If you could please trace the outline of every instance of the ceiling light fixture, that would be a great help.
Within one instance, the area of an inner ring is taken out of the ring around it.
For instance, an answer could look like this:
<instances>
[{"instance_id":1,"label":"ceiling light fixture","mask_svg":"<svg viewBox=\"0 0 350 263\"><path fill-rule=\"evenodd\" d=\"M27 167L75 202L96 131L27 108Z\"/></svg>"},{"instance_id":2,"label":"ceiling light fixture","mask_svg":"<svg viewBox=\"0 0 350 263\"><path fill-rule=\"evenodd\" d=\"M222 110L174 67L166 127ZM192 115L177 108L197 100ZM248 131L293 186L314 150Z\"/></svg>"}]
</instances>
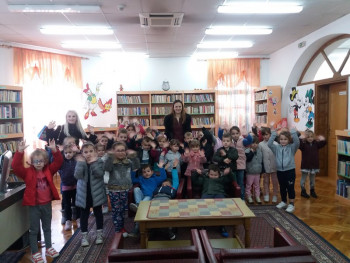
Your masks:
<instances>
[{"instance_id":1,"label":"ceiling light fixture","mask_svg":"<svg viewBox=\"0 0 350 263\"><path fill-rule=\"evenodd\" d=\"M63 35L109 35L113 34L113 30L109 27L105 27L99 26L101 27L95 26L45 26L41 28L40 29L40 30L42 34Z\"/></svg>"},{"instance_id":2,"label":"ceiling light fixture","mask_svg":"<svg viewBox=\"0 0 350 263\"><path fill-rule=\"evenodd\" d=\"M64 48L70 48L91 49L117 49L121 48L121 44L119 43L114 42L98 41L68 41L61 43L61 45Z\"/></svg>"},{"instance_id":3,"label":"ceiling light fixture","mask_svg":"<svg viewBox=\"0 0 350 263\"><path fill-rule=\"evenodd\" d=\"M193 57L197 59L224 59L235 58L238 56L238 52L197 52L193 54Z\"/></svg>"},{"instance_id":4,"label":"ceiling light fixture","mask_svg":"<svg viewBox=\"0 0 350 263\"><path fill-rule=\"evenodd\" d=\"M253 46L253 43L250 41L207 41L209 42L204 42L197 44L197 48L206 48L210 49L217 48L249 48Z\"/></svg>"},{"instance_id":5,"label":"ceiling light fixture","mask_svg":"<svg viewBox=\"0 0 350 263\"><path fill-rule=\"evenodd\" d=\"M300 4L291 2L234 2L236 3L231 3L227 5L222 5L218 7L217 11L220 13L244 14L270 14L297 13L301 12L303 8Z\"/></svg>"},{"instance_id":6,"label":"ceiling light fixture","mask_svg":"<svg viewBox=\"0 0 350 263\"><path fill-rule=\"evenodd\" d=\"M216 27L211 27L207 29L206 28L205 34L210 35L265 35L270 34L272 33L272 29L267 27L260 27L240 26L214 26Z\"/></svg>"},{"instance_id":7,"label":"ceiling light fixture","mask_svg":"<svg viewBox=\"0 0 350 263\"><path fill-rule=\"evenodd\" d=\"M100 13L101 11L100 6L98 5L44 5L36 5L14 4L10 4L9 3L8 8L10 12L21 12L25 13L29 12L34 13Z\"/></svg>"}]
</instances>

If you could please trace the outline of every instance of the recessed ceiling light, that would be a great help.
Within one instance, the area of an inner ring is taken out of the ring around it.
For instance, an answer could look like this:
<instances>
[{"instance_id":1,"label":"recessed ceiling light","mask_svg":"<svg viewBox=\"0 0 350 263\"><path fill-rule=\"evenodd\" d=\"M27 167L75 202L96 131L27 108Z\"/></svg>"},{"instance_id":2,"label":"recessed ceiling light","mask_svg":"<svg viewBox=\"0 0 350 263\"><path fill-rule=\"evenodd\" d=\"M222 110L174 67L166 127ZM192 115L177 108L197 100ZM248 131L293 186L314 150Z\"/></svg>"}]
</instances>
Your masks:
<instances>
[{"instance_id":1,"label":"recessed ceiling light","mask_svg":"<svg viewBox=\"0 0 350 263\"><path fill-rule=\"evenodd\" d=\"M215 27L211 27L207 29L206 28L205 34L210 35L263 35L270 34L272 33L272 29L267 27L259 27L239 26L217 26Z\"/></svg>"},{"instance_id":2,"label":"recessed ceiling light","mask_svg":"<svg viewBox=\"0 0 350 263\"><path fill-rule=\"evenodd\" d=\"M197 59L222 59L235 58L238 56L238 52L197 52L193 54L193 57Z\"/></svg>"},{"instance_id":3,"label":"recessed ceiling light","mask_svg":"<svg viewBox=\"0 0 350 263\"><path fill-rule=\"evenodd\" d=\"M93 26L95 27L87 26L45 26L41 28L40 29L41 33L45 34L62 35L109 35L113 34L113 30L112 29L108 27L104 27L100 26L101 27Z\"/></svg>"},{"instance_id":4,"label":"recessed ceiling light","mask_svg":"<svg viewBox=\"0 0 350 263\"><path fill-rule=\"evenodd\" d=\"M37 13L42 13L40 12L47 13L100 13L101 11L100 6L98 5L54 5L56 4L50 5L38 5L32 4L34 5L27 4L29 5L23 4L10 4L9 3L8 8L10 12L21 12L28 13L26 12Z\"/></svg>"},{"instance_id":5,"label":"recessed ceiling light","mask_svg":"<svg viewBox=\"0 0 350 263\"><path fill-rule=\"evenodd\" d=\"M207 49L214 48L248 48L253 46L253 43L250 41L210 41L206 42L198 43L197 48L209 48Z\"/></svg>"},{"instance_id":6,"label":"recessed ceiling light","mask_svg":"<svg viewBox=\"0 0 350 263\"><path fill-rule=\"evenodd\" d=\"M121 48L121 44L119 43L114 42L98 41L68 41L64 42L60 45L64 48L72 48L91 49L117 49Z\"/></svg>"},{"instance_id":7,"label":"recessed ceiling light","mask_svg":"<svg viewBox=\"0 0 350 263\"><path fill-rule=\"evenodd\" d=\"M297 13L301 12L303 8L300 4L291 2L271 2L267 1L265 2L237 2L231 3L227 5L223 5L219 6L217 11L220 13L246 14L267 14L290 13Z\"/></svg>"}]
</instances>

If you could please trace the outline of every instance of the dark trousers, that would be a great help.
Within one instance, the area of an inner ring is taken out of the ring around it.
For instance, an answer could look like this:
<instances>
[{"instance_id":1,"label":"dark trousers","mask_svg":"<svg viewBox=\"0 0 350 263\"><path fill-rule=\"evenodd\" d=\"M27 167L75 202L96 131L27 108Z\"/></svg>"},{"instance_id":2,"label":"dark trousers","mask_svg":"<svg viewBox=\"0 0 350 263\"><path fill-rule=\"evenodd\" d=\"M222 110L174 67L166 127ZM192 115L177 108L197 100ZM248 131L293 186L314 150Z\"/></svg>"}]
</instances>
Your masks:
<instances>
[{"instance_id":1,"label":"dark trousers","mask_svg":"<svg viewBox=\"0 0 350 263\"><path fill-rule=\"evenodd\" d=\"M86 203L86 207L84 208L80 208L81 210L80 220L81 232L87 232L88 228L88 220L90 213L90 208L93 207L93 209L94 214L96 222L96 229L98 230L103 229L103 222L102 205L96 206L94 208L93 206L92 197L90 192L88 192L87 197Z\"/></svg>"},{"instance_id":2,"label":"dark trousers","mask_svg":"<svg viewBox=\"0 0 350 263\"><path fill-rule=\"evenodd\" d=\"M75 206L76 190L75 188L74 190L62 191L62 206L65 207L64 211L66 220L72 220L72 211L71 207L74 206ZM76 217L77 219L80 218L80 209L78 208L76 208Z\"/></svg>"},{"instance_id":3,"label":"dark trousers","mask_svg":"<svg viewBox=\"0 0 350 263\"><path fill-rule=\"evenodd\" d=\"M277 176L280 187L280 193L282 201L286 203L287 201L287 192L288 194L289 199L295 199L295 177L296 179L295 169L290 169L292 170L282 171L277 171Z\"/></svg>"}]
</instances>

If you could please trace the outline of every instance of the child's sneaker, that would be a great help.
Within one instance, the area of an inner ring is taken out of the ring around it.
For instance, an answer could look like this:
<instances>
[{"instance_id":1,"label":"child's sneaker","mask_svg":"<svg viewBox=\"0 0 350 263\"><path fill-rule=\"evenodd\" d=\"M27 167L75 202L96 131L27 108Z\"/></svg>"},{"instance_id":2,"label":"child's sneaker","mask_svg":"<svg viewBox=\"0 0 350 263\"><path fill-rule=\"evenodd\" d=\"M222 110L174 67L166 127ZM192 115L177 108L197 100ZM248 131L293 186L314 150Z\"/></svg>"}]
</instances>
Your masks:
<instances>
[{"instance_id":1,"label":"child's sneaker","mask_svg":"<svg viewBox=\"0 0 350 263\"><path fill-rule=\"evenodd\" d=\"M277 200L277 196L273 196L272 199L272 203L277 203L278 199Z\"/></svg>"},{"instance_id":2,"label":"child's sneaker","mask_svg":"<svg viewBox=\"0 0 350 263\"><path fill-rule=\"evenodd\" d=\"M82 236L81 245L82 247L86 247L89 246L88 236L86 235L89 233L85 232L82 232Z\"/></svg>"},{"instance_id":3,"label":"child's sneaker","mask_svg":"<svg viewBox=\"0 0 350 263\"><path fill-rule=\"evenodd\" d=\"M107 214L109 209L108 210L108 206L103 206L102 211L103 214Z\"/></svg>"},{"instance_id":4,"label":"child's sneaker","mask_svg":"<svg viewBox=\"0 0 350 263\"><path fill-rule=\"evenodd\" d=\"M293 213L295 210L295 206L291 204L289 204L286 210L286 212L291 213Z\"/></svg>"},{"instance_id":5,"label":"child's sneaker","mask_svg":"<svg viewBox=\"0 0 350 263\"><path fill-rule=\"evenodd\" d=\"M76 222L77 228L80 228L80 218L76 219Z\"/></svg>"},{"instance_id":6,"label":"child's sneaker","mask_svg":"<svg viewBox=\"0 0 350 263\"><path fill-rule=\"evenodd\" d=\"M223 225L220 229L222 237L223 236L224 237L228 237L229 235L225 227Z\"/></svg>"},{"instance_id":7,"label":"child's sneaker","mask_svg":"<svg viewBox=\"0 0 350 263\"><path fill-rule=\"evenodd\" d=\"M125 228L123 228L119 231L116 232L121 232L124 238L128 237L129 234L128 233Z\"/></svg>"},{"instance_id":8,"label":"child's sneaker","mask_svg":"<svg viewBox=\"0 0 350 263\"><path fill-rule=\"evenodd\" d=\"M138 209L138 205L134 203L130 203L129 208L130 206L130 210L136 213Z\"/></svg>"},{"instance_id":9,"label":"child's sneaker","mask_svg":"<svg viewBox=\"0 0 350 263\"><path fill-rule=\"evenodd\" d=\"M265 195L264 198L264 202L267 202L265 203L269 202L269 195Z\"/></svg>"},{"instance_id":10,"label":"child's sneaker","mask_svg":"<svg viewBox=\"0 0 350 263\"><path fill-rule=\"evenodd\" d=\"M44 263L44 261L40 252L38 252L34 254L31 256L31 262L36 263Z\"/></svg>"},{"instance_id":11,"label":"child's sneaker","mask_svg":"<svg viewBox=\"0 0 350 263\"><path fill-rule=\"evenodd\" d=\"M285 202L281 201L278 205L275 206L279 209L281 209L287 207L287 204Z\"/></svg>"},{"instance_id":12,"label":"child's sneaker","mask_svg":"<svg viewBox=\"0 0 350 263\"><path fill-rule=\"evenodd\" d=\"M59 256L59 253L52 247L47 249L46 248L46 252L45 255L52 258L55 258Z\"/></svg>"},{"instance_id":13,"label":"child's sneaker","mask_svg":"<svg viewBox=\"0 0 350 263\"><path fill-rule=\"evenodd\" d=\"M252 197L248 197L248 200L247 200L249 204L253 204L253 200Z\"/></svg>"},{"instance_id":14,"label":"child's sneaker","mask_svg":"<svg viewBox=\"0 0 350 263\"><path fill-rule=\"evenodd\" d=\"M67 231L71 230L72 228L72 221L68 220L67 220L65 224L64 230Z\"/></svg>"},{"instance_id":15,"label":"child's sneaker","mask_svg":"<svg viewBox=\"0 0 350 263\"><path fill-rule=\"evenodd\" d=\"M65 217L64 210L60 210L62 214L61 223L62 225L66 223L66 218Z\"/></svg>"},{"instance_id":16,"label":"child's sneaker","mask_svg":"<svg viewBox=\"0 0 350 263\"><path fill-rule=\"evenodd\" d=\"M259 196L256 197L256 202L259 204L263 203L261 201L261 200Z\"/></svg>"},{"instance_id":17,"label":"child's sneaker","mask_svg":"<svg viewBox=\"0 0 350 263\"><path fill-rule=\"evenodd\" d=\"M104 243L103 242L103 231L104 230L100 229L98 231L97 229L96 239L95 243L96 245Z\"/></svg>"}]
</instances>

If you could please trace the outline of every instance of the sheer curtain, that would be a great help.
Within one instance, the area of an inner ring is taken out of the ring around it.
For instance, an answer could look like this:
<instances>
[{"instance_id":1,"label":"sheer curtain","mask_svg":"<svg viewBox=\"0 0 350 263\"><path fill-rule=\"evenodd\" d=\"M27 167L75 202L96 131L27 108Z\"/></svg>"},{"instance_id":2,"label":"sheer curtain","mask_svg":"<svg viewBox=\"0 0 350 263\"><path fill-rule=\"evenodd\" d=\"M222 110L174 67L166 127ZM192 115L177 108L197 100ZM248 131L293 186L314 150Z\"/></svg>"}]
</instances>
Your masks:
<instances>
[{"instance_id":1,"label":"sheer curtain","mask_svg":"<svg viewBox=\"0 0 350 263\"><path fill-rule=\"evenodd\" d=\"M227 126L226 125L230 127L235 125L241 128L242 132L249 131L254 119L254 100L253 89L260 87L260 59L225 59L221 60L208 60L208 89L218 89L218 107L219 127Z\"/></svg>"},{"instance_id":2,"label":"sheer curtain","mask_svg":"<svg viewBox=\"0 0 350 263\"><path fill-rule=\"evenodd\" d=\"M81 58L32 50L19 48L14 48L14 73L15 83L23 87L23 104L24 126L24 133L26 141L32 148L43 147L42 142L37 139L37 135L44 125L46 125L52 120L56 121L56 125L64 124L66 112L71 109L76 110L82 117L82 106L81 102L82 92L82 83Z\"/></svg>"}]
</instances>

